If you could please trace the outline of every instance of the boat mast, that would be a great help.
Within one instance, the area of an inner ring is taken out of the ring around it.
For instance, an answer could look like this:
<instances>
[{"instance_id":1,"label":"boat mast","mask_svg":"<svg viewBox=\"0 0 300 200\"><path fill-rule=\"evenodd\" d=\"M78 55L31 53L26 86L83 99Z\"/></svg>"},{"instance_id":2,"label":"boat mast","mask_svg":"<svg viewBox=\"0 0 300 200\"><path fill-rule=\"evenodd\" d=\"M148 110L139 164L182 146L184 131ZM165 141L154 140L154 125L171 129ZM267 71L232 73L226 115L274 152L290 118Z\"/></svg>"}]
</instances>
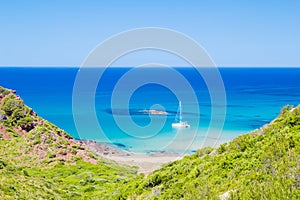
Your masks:
<instances>
[{"instance_id":1,"label":"boat mast","mask_svg":"<svg viewBox=\"0 0 300 200\"><path fill-rule=\"evenodd\" d=\"M181 101L179 101L179 121L182 122L182 114Z\"/></svg>"}]
</instances>

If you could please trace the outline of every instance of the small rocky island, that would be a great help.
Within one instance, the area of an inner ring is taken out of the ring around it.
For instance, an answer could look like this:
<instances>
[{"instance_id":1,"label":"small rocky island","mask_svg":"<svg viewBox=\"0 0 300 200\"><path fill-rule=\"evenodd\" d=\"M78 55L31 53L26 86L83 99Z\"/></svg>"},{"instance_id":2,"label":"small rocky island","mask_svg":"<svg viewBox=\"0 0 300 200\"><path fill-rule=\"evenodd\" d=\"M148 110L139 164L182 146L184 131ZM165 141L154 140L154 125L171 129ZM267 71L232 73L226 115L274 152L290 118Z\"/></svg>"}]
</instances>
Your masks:
<instances>
[{"instance_id":1,"label":"small rocky island","mask_svg":"<svg viewBox=\"0 0 300 200\"><path fill-rule=\"evenodd\" d=\"M143 110L137 111L144 114L157 115L168 115L169 113L168 112L159 110L151 109L149 110L145 109Z\"/></svg>"}]
</instances>

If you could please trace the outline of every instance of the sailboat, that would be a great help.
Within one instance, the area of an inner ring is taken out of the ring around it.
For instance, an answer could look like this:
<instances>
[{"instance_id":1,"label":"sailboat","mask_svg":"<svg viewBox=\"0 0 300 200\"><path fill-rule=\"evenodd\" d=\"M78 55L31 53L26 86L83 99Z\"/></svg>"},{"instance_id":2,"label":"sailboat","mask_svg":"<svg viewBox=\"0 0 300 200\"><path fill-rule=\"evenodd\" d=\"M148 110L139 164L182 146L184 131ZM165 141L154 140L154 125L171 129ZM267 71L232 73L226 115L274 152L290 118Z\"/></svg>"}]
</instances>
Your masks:
<instances>
[{"instance_id":1,"label":"sailboat","mask_svg":"<svg viewBox=\"0 0 300 200\"><path fill-rule=\"evenodd\" d=\"M186 122L182 121L182 114L181 101L179 101L179 122L176 122L172 123L172 127L175 128L188 128L191 126Z\"/></svg>"}]
</instances>

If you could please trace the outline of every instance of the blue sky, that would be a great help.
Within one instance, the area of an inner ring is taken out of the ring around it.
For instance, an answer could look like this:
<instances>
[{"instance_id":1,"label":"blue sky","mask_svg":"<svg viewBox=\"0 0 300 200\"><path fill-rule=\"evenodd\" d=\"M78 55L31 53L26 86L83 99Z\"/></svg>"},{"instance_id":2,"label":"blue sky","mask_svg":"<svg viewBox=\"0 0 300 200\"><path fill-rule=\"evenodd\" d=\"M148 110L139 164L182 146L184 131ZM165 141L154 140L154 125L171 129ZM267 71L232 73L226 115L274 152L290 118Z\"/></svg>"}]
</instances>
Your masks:
<instances>
[{"instance_id":1,"label":"blue sky","mask_svg":"<svg viewBox=\"0 0 300 200\"><path fill-rule=\"evenodd\" d=\"M188 35L204 47L218 66L300 66L299 54L300 50L300 1L275 1L261 1L257 0L249 1L192 1L160 1L156 0L148 1L95 1L59 0L47 1L29 0L25 1L7 0L0 0L0 66L79 66L93 48L106 38L123 31L134 28L149 27L159 27L173 29Z\"/></svg>"}]
</instances>

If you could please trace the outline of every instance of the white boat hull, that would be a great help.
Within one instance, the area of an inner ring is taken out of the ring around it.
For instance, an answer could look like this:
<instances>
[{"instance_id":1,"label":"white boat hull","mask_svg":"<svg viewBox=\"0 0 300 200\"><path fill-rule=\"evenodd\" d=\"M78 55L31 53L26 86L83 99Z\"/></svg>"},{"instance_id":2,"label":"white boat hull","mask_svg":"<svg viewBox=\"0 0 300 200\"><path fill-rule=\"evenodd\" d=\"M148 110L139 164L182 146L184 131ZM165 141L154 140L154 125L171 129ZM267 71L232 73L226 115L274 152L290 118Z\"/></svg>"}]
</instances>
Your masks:
<instances>
[{"instance_id":1,"label":"white boat hull","mask_svg":"<svg viewBox=\"0 0 300 200\"><path fill-rule=\"evenodd\" d=\"M181 122L177 123L172 123L172 127L175 128L189 128L190 126L188 123L184 122Z\"/></svg>"}]
</instances>

